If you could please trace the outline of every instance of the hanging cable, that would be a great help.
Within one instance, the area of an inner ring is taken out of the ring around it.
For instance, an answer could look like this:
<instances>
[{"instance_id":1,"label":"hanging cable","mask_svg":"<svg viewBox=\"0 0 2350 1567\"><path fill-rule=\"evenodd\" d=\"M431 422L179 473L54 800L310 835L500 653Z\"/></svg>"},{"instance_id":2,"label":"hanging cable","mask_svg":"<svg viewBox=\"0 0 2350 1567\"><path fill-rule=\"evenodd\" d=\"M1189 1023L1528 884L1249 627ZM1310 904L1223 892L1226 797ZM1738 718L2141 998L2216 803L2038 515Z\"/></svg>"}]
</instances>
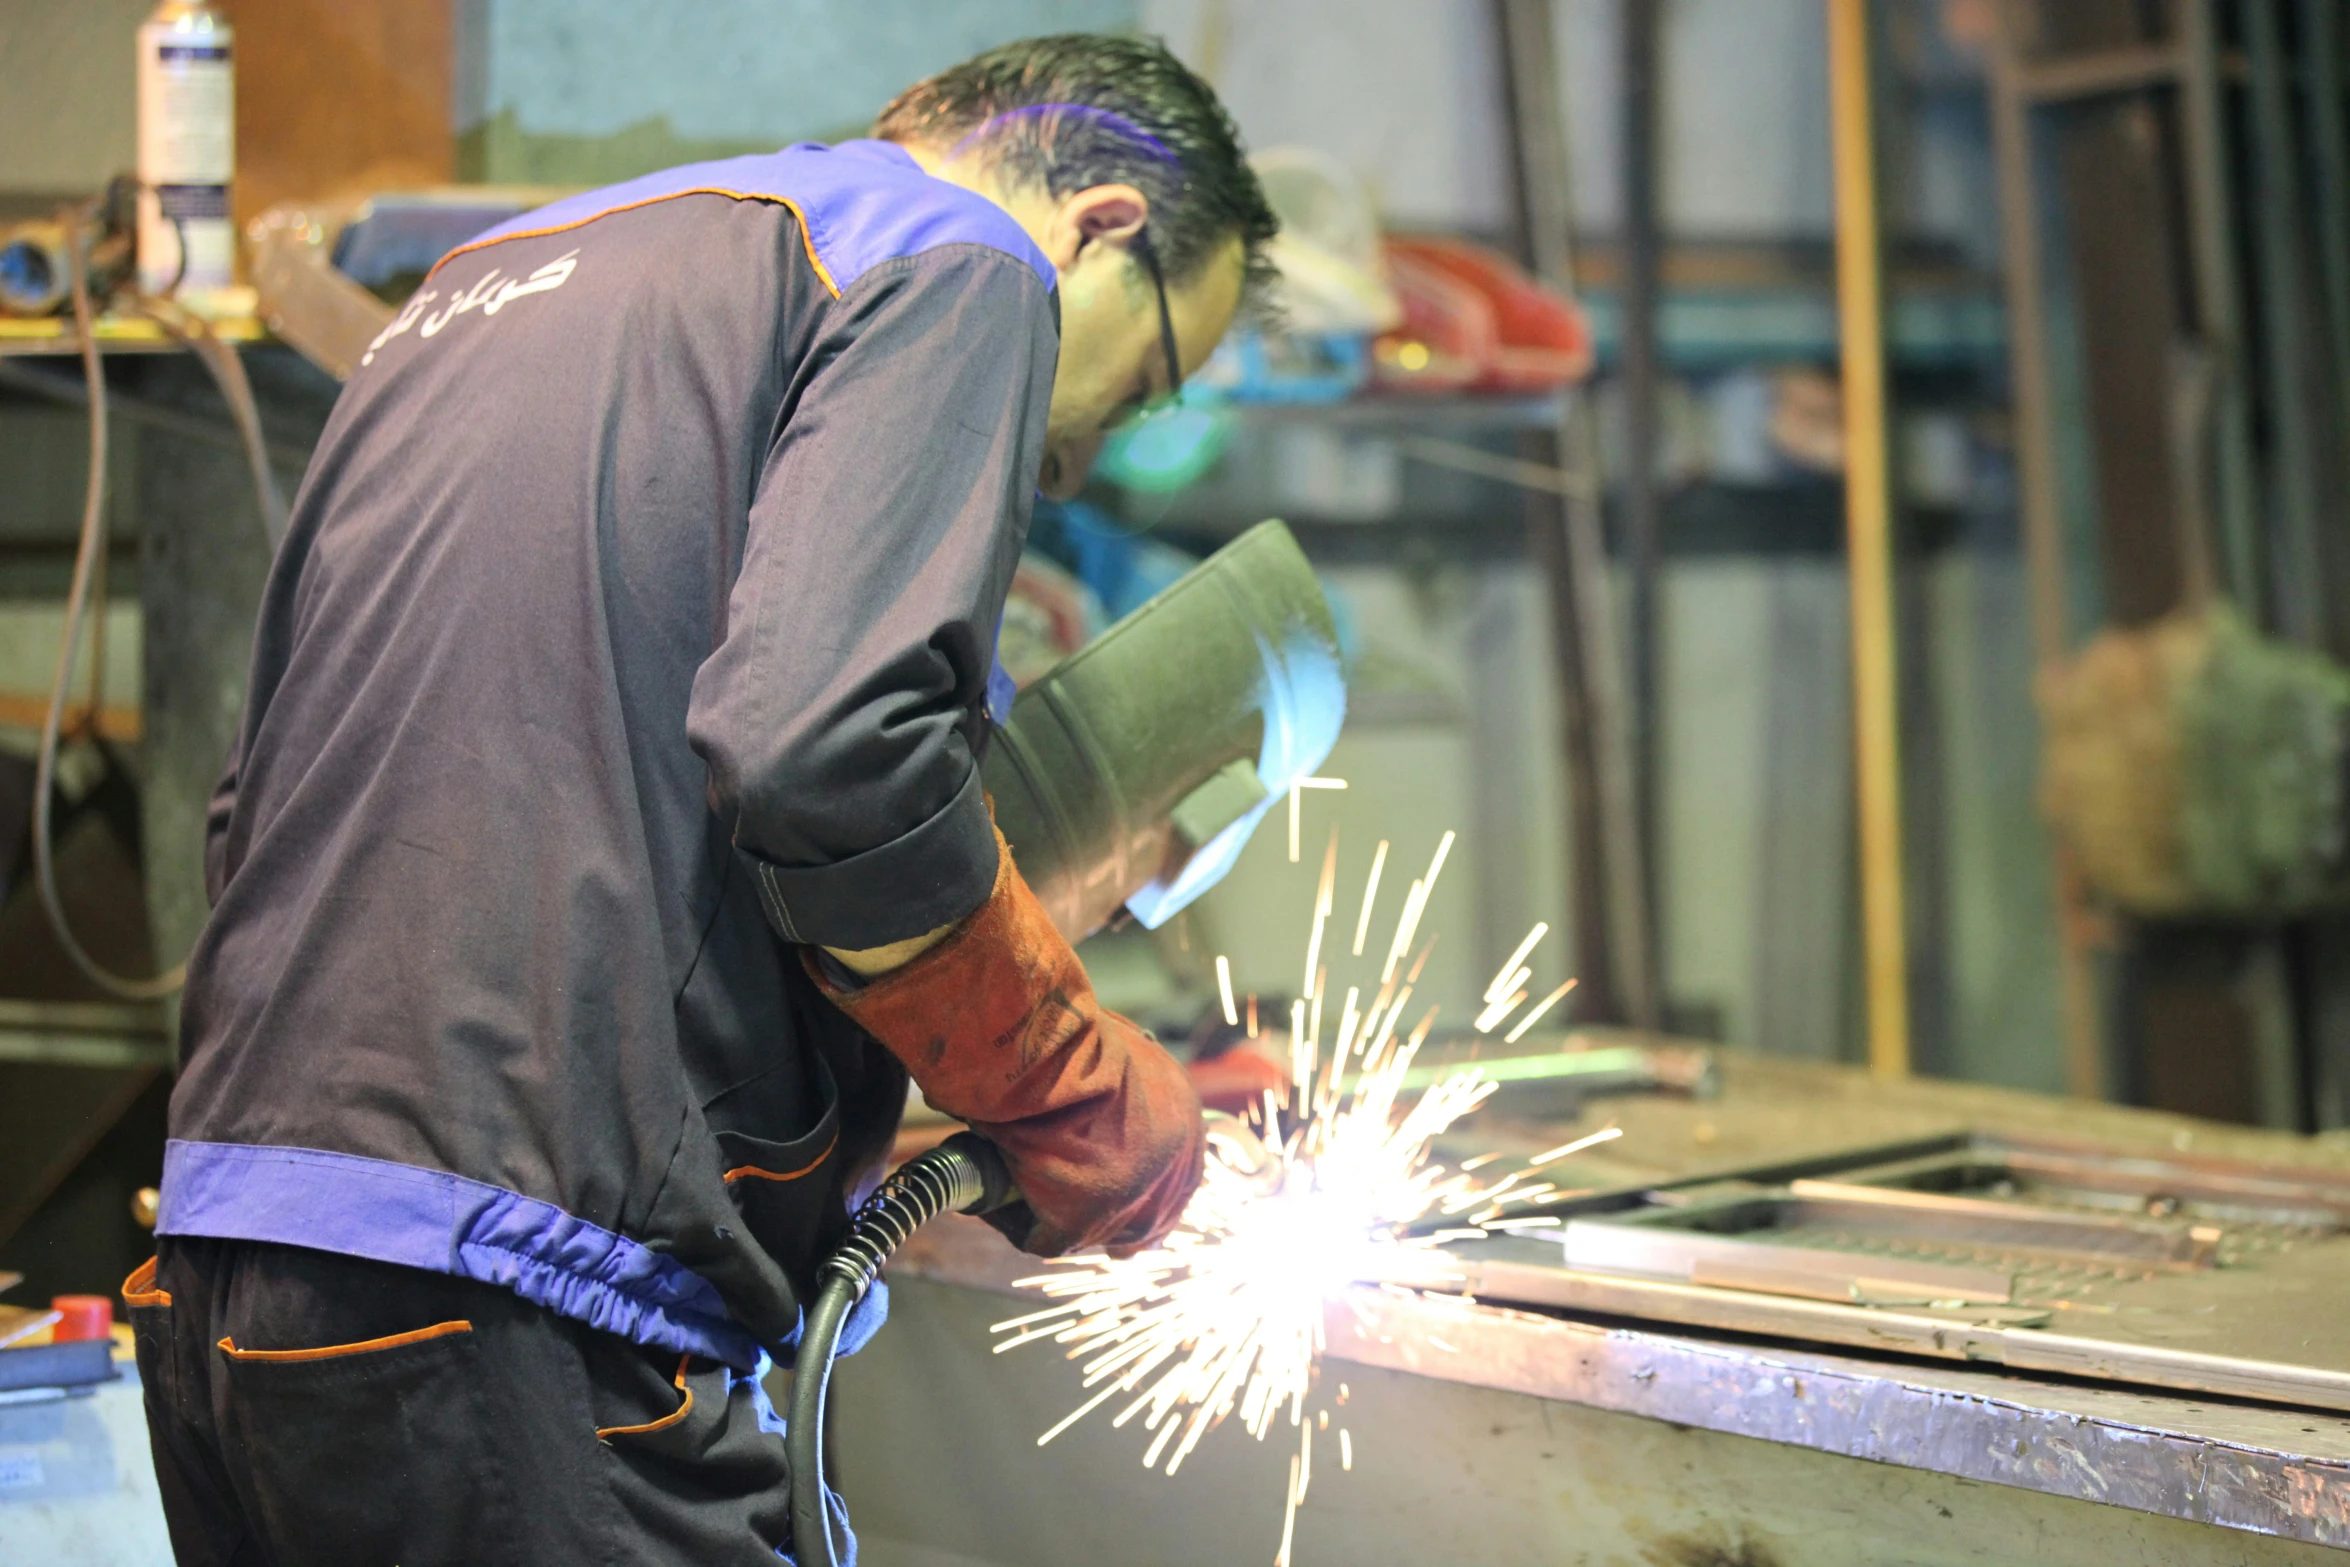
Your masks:
<instances>
[{"instance_id":1,"label":"hanging cable","mask_svg":"<svg viewBox=\"0 0 2350 1567\"><path fill-rule=\"evenodd\" d=\"M87 396L89 439L89 470L56 670L39 740L33 803L33 859L38 898L63 951L82 974L106 993L131 1001L161 1000L179 991L185 980L185 962L147 979L124 977L98 962L73 934L56 881L52 825L57 764L85 619L106 540L105 510L109 433L105 380L96 331L96 311L90 287L92 231L99 226L94 208L78 208L67 218L70 294ZM284 533L286 512L270 466L257 405L238 355L204 322L170 300L141 295L137 308L187 347L205 367L226 400L241 437L254 484L264 530L273 551ZM93 690L89 711L94 725L100 696Z\"/></svg>"}]
</instances>

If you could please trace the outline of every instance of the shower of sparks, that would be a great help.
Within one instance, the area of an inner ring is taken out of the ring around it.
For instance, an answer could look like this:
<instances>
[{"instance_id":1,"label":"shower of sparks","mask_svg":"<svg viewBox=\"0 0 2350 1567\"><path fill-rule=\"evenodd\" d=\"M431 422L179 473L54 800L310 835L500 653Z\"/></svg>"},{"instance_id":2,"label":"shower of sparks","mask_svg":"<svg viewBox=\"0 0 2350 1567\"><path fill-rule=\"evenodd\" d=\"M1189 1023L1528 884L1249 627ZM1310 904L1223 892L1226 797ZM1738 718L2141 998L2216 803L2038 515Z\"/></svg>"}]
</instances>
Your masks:
<instances>
[{"instance_id":1,"label":"shower of sparks","mask_svg":"<svg viewBox=\"0 0 2350 1567\"><path fill-rule=\"evenodd\" d=\"M1511 1211L1552 1197L1558 1187L1517 1172L1496 1183L1430 1159L1431 1142L1496 1089L1472 1067L1448 1074L1405 1103L1404 1081L1436 1022L1430 1007L1406 1033L1398 1030L1434 941L1415 947L1419 924L1455 837L1447 831L1407 898L1373 984L1346 984L1335 1001L1330 970L1340 938L1323 943L1335 900L1336 834L1317 879L1301 996L1291 1004L1287 1102L1269 1091L1251 1121L1263 1136L1266 1163L1254 1167L1236 1139L1211 1135L1204 1180L1176 1230L1156 1248L1125 1259L1096 1255L1056 1260L1054 1271L1020 1281L1055 1304L996 1325L998 1352L1049 1339L1082 1365L1087 1398L1038 1439L1040 1447L1101 1408L1119 1429L1136 1422L1148 1435L1141 1461L1173 1475L1208 1431L1232 1417L1260 1442L1282 1421L1296 1430L1277 1567L1288 1565L1297 1511L1312 1483L1315 1437L1330 1430L1329 1410L1308 1414L1332 1302L1367 1320L1358 1285L1393 1293L1458 1290L1464 1279L1445 1242L1518 1228L1525 1218ZM1546 931L1539 925L1502 971L1512 1008L1523 1000L1524 960ZM1352 949L1358 957L1387 844L1380 844ZM1433 1214L1455 1223L1430 1235L1411 1232ZM1340 1469L1352 1470L1352 1438L1339 1430Z\"/></svg>"},{"instance_id":2,"label":"shower of sparks","mask_svg":"<svg viewBox=\"0 0 2350 1567\"><path fill-rule=\"evenodd\" d=\"M1480 1033L1488 1033L1527 999L1528 991L1517 989L1497 1000L1491 1001L1475 1019L1472 1026ZM1513 976L1513 983L1523 983L1521 978Z\"/></svg>"},{"instance_id":3,"label":"shower of sparks","mask_svg":"<svg viewBox=\"0 0 2350 1567\"><path fill-rule=\"evenodd\" d=\"M1232 984L1229 957L1220 953L1216 960L1217 976L1223 1013L1227 1026L1236 1027L1240 1021Z\"/></svg>"},{"instance_id":4,"label":"shower of sparks","mask_svg":"<svg viewBox=\"0 0 2350 1567\"><path fill-rule=\"evenodd\" d=\"M1297 863L1301 856L1302 798L1305 790L1344 790L1349 786L1344 778L1302 777L1292 781L1288 796L1289 846L1288 857L1291 863Z\"/></svg>"},{"instance_id":5,"label":"shower of sparks","mask_svg":"<svg viewBox=\"0 0 2350 1567\"><path fill-rule=\"evenodd\" d=\"M1611 1126L1535 1155L1527 1163L1527 1169L1538 1169L1599 1144L1614 1140L1623 1135L1621 1127Z\"/></svg>"},{"instance_id":6,"label":"shower of sparks","mask_svg":"<svg viewBox=\"0 0 2350 1567\"><path fill-rule=\"evenodd\" d=\"M1378 843L1366 884L1351 950L1353 956L1362 957L1375 904L1378 886L1390 846L1389 841L1383 839Z\"/></svg>"},{"instance_id":7,"label":"shower of sparks","mask_svg":"<svg viewBox=\"0 0 2350 1567\"><path fill-rule=\"evenodd\" d=\"M1514 1044L1545 1014L1575 988L1577 980L1570 978L1546 996L1523 1016L1504 1037L1505 1043Z\"/></svg>"},{"instance_id":8,"label":"shower of sparks","mask_svg":"<svg viewBox=\"0 0 2350 1567\"><path fill-rule=\"evenodd\" d=\"M1490 1003L1516 989L1532 971L1519 967L1548 932L1549 925L1539 921L1505 961L1484 993L1484 999Z\"/></svg>"}]
</instances>

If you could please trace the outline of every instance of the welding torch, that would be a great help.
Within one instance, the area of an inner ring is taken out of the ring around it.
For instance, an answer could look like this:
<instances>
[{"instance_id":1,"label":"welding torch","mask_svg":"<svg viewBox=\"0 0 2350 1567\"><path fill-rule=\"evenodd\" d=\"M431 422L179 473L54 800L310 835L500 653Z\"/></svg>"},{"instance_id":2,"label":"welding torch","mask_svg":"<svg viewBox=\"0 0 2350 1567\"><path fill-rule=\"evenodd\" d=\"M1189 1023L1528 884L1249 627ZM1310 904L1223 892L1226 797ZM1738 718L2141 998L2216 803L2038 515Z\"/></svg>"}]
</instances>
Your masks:
<instances>
[{"instance_id":1,"label":"welding torch","mask_svg":"<svg viewBox=\"0 0 2350 1567\"><path fill-rule=\"evenodd\" d=\"M818 1296L807 1314L796 1357L785 1434L791 1492L794 1548L802 1567L834 1567L840 1556L823 1468L823 1431L828 1384L844 1324L894 1253L923 1224L949 1211L985 1215L1020 1199L1001 1151L976 1133L965 1130L899 1166L855 1214L849 1238L820 1264ZM1280 1157L1241 1121L1218 1111L1205 1112L1209 1154L1261 1192L1277 1191L1284 1176Z\"/></svg>"}]
</instances>

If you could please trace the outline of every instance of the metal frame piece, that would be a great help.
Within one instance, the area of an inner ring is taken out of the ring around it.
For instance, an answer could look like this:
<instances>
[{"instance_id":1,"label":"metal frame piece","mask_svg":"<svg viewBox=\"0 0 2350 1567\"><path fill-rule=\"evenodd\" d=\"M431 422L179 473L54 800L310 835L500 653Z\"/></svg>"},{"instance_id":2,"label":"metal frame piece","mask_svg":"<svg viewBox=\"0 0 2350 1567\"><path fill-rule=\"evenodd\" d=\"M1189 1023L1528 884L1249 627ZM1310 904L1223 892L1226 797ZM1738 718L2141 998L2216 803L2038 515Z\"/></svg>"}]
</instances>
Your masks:
<instances>
[{"instance_id":1,"label":"metal frame piece","mask_svg":"<svg viewBox=\"0 0 2350 1567\"><path fill-rule=\"evenodd\" d=\"M2350 1336L2334 1333L2323 1308L2350 1286L2350 1177L2338 1172L1967 1134L1918 1148L1873 1150L1793 1169L1718 1172L1647 1193L1598 1193L1551 1211L1575 1214L1560 1229L1451 1242L1474 1297L1669 1321L1683 1326L1865 1348L2350 1412Z\"/></svg>"},{"instance_id":2,"label":"metal frame piece","mask_svg":"<svg viewBox=\"0 0 2350 1567\"><path fill-rule=\"evenodd\" d=\"M1908 951L1903 880L1893 567L1892 495L1887 426L1888 402L1872 79L1874 70L1868 0L1827 0L1836 219L1837 287L1845 437L1845 478L1852 615L1854 707L1869 1063L1879 1077L1905 1077L1911 1068Z\"/></svg>"},{"instance_id":3,"label":"metal frame piece","mask_svg":"<svg viewBox=\"0 0 2350 1567\"><path fill-rule=\"evenodd\" d=\"M1586 1015L1652 1030L1659 1026L1661 990L1651 897L1650 841L1640 829L1643 809L1624 669L1618 645L1603 525L1598 435L1593 400L1585 394L1562 399L1555 428L1538 441L1550 462L1511 465L1521 476L1528 467L1560 469L1559 504L1530 496L1529 525L1549 582L1569 783L1569 847L1575 948L1587 990ZM1512 185L1525 258L1538 278L1557 289L1574 288L1568 151L1558 97L1552 9L1547 0L1492 0L1511 130Z\"/></svg>"}]
</instances>

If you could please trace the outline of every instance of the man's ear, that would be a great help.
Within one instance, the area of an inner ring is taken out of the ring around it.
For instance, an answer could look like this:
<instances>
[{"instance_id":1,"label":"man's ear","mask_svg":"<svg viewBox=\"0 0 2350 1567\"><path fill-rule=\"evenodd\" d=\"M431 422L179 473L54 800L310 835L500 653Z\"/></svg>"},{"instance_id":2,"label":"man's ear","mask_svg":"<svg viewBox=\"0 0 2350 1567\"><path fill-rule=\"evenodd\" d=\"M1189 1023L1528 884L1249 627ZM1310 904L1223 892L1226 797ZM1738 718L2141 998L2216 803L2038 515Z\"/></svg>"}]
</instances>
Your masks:
<instances>
[{"instance_id":1,"label":"man's ear","mask_svg":"<svg viewBox=\"0 0 2350 1567\"><path fill-rule=\"evenodd\" d=\"M1123 248L1141 233L1149 216L1149 200L1132 185L1113 183L1091 187L1073 194L1061 203L1048 226L1044 249L1056 268L1064 270L1075 264L1081 252L1093 243L1106 242Z\"/></svg>"}]
</instances>

